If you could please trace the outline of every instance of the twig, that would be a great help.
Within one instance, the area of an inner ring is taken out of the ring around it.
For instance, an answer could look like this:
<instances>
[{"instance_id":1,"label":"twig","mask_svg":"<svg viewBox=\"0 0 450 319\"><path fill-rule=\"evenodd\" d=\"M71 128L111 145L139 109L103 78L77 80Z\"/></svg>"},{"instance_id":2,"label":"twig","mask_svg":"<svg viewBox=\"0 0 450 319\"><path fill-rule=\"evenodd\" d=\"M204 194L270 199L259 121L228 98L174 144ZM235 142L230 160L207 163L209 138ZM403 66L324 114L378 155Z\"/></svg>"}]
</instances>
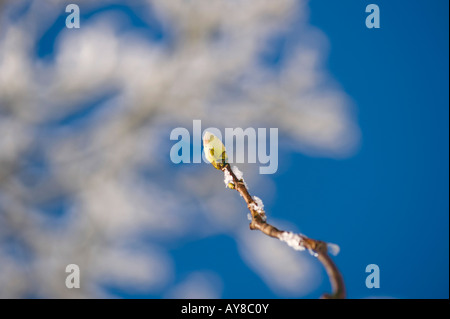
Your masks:
<instances>
[{"instance_id":1,"label":"twig","mask_svg":"<svg viewBox=\"0 0 450 319\"><path fill-rule=\"evenodd\" d=\"M346 295L344 282L340 272L328 253L327 243L323 241L312 239L300 234L294 236L294 238L299 240L294 244L298 247L311 250L325 268L330 280L331 285L333 290L332 294L323 294L321 298L328 299L338 299L345 298ZM247 206L251 213L252 219L250 223L250 230L259 230L269 236L283 240L288 232L280 230L265 221L265 216L258 210L258 206L254 199L249 193L244 181L238 179L228 163L223 166L222 170L225 174L227 173L232 177L233 183L232 188L236 189L242 196L246 202Z\"/></svg>"}]
</instances>

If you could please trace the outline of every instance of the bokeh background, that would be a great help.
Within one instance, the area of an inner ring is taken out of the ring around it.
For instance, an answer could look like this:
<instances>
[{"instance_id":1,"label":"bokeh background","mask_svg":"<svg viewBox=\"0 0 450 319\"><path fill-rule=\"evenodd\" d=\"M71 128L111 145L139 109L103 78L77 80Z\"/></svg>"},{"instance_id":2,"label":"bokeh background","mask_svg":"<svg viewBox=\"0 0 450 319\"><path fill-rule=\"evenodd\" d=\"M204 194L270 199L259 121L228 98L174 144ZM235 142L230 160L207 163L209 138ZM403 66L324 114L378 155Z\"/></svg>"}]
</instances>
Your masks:
<instances>
[{"instance_id":1,"label":"bokeh background","mask_svg":"<svg viewBox=\"0 0 450 319\"><path fill-rule=\"evenodd\" d=\"M331 288L321 264L306 252L297 252L278 241L248 229L247 208L237 193L224 188L222 175L209 164L173 164L169 159L171 129L180 126L192 131L192 120L201 118L203 127L279 128L279 169L275 175L258 175L259 164L239 164L252 194L263 199L269 220L278 227L341 245L341 253L334 259L343 273L349 298L449 298L449 199L448 1L363 1L244 0L226 1L49 1L0 1L0 298L316 298ZM74 263L81 267L81 289L65 288L65 266ZM67 29L65 6L71 2L80 5L81 29ZM365 7L373 2L380 6L381 29L367 29ZM366 265L374 263L381 268L381 288L366 289Z\"/></svg>"}]
</instances>

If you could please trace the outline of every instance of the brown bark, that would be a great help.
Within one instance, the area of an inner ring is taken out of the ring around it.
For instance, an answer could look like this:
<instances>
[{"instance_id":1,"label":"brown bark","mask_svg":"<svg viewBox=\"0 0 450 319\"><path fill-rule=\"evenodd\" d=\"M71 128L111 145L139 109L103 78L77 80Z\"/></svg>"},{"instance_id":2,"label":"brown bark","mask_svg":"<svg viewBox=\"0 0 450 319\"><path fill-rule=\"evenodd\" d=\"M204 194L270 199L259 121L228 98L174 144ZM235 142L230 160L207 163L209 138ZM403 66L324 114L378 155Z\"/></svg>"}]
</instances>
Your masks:
<instances>
[{"instance_id":1,"label":"brown bark","mask_svg":"<svg viewBox=\"0 0 450 319\"><path fill-rule=\"evenodd\" d=\"M328 275L332 288L332 294L323 294L321 298L328 299L338 299L345 298L346 294L343 278L340 272L328 253L327 244L323 241L312 239L300 234L301 239L301 244L307 249L316 253L318 259L324 267ZM251 213L252 219L250 223L250 230L259 230L268 236L280 239L281 234L285 232L278 229L265 221L258 211L254 209L256 204L253 198L249 193L244 181L238 179L227 162L222 169L222 171L227 171L233 179L234 187L242 196L246 202L247 206Z\"/></svg>"}]
</instances>

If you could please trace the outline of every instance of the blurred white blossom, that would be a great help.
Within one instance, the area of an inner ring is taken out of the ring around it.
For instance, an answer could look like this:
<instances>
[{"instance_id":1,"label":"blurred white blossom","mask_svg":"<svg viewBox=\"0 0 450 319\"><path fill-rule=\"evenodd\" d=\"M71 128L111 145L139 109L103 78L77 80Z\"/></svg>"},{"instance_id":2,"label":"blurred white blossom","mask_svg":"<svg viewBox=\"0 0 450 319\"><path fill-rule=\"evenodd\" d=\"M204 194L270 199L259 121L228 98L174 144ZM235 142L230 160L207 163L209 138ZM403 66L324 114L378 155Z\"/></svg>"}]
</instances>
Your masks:
<instances>
[{"instance_id":1,"label":"blurred white blossom","mask_svg":"<svg viewBox=\"0 0 450 319\"><path fill-rule=\"evenodd\" d=\"M197 118L214 127L277 127L298 151L329 156L344 156L350 153L358 142L359 133L351 112L349 98L331 82L323 67L324 36L307 23L306 1L283 0L229 1L136 1L128 6L140 19L161 29L161 39L152 39L139 28L120 28L127 18L116 11L103 10L82 19L80 29L66 29L60 18L68 1L32 0L2 1L0 8L0 297L57 297L61 298L109 296L103 285L157 293L172 289L172 296L191 296L192 287L203 286L200 297L220 297L220 290L210 289L204 275L196 275L172 288L173 261L164 243L182 240L196 229L197 236L208 236L220 230L239 240L243 259L275 291L304 294L314 289L315 284L308 285L313 268L291 249L285 250L278 241L267 241L252 233L241 235L232 230L242 223L239 199L224 191L217 178L217 172L204 166L173 168L168 154L160 154L169 141L169 129L181 125L187 127ZM284 61L275 67L261 57L273 50L270 39L289 33ZM64 287L65 266L70 263L79 264L82 275L81 288L70 290ZM109 5L112 1L79 1L81 13L86 13ZM60 28L53 43L45 38L59 24ZM159 239L149 245L143 238ZM257 185L259 176L254 175L251 182Z\"/></svg>"}]
</instances>

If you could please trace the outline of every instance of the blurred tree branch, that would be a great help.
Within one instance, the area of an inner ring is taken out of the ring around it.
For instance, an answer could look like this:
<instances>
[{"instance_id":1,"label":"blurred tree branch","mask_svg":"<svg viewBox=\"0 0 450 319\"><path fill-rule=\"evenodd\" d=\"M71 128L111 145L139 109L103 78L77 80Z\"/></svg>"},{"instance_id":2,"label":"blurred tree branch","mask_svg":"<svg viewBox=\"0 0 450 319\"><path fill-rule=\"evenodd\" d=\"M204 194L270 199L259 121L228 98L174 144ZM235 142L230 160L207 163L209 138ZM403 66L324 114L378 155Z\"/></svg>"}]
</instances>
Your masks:
<instances>
[{"instance_id":1,"label":"blurred tree branch","mask_svg":"<svg viewBox=\"0 0 450 319\"><path fill-rule=\"evenodd\" d=\"M217 1L213 3L161 1L125 5L121 8L111 7L115 1L84 1L82 10L86 15L86 23L75 33L57 22L69 1L24 1L0 0L0 298L20 298L24 296L69 298L105 296L102 282L106 276L123 287L161 282L162 272L155 279L146 272L134 271L138 258L143 268L165 265L159 254L149 254L148 249L131 252L137 258L123 258L131 253L125 246L128 239L143 231L153 231L159 236L186 236L182 230L197 226L170 221L185 218L186 210L174 209L202 195L204 184L198 183L188 190L181 182L161 187L161 180L167 181L164 161L158 157L166 137L163 133L168 124L184 125L207 114L209 125L216 126L231 123L244 127L257 121L263 124L270 113L272 122L291 138L303 142L300 151L322 150L328 154L347 153L348 136L357 136L358 130L351 119L344 92L324 86L328 77L323 66L321 42L310 43L311 28L296 28L296 33L288 32L290 26L308 25L305 1L293 0L241 2ZM271 45L272 36L285 34L291 43L279 71L273 73L271 64L256 63ZM86 269L84 278L91 278L89 285L82 285L80 290L69 290L62 284L65 273L58 271L75 260ZM146 25L122 32L122 15L126 20L129 15L138 17ZM190 173L182 170L172 170L173 180L183 181ZM213 198L221 190L208 189ZM260 111L256 112L246 105L257 105ZM170 252L164 248L162 254L171 259ZM192 214L204 214L194 208ZM146 241L138 244L151 245Z\"/></svg>"}]
</instances>

